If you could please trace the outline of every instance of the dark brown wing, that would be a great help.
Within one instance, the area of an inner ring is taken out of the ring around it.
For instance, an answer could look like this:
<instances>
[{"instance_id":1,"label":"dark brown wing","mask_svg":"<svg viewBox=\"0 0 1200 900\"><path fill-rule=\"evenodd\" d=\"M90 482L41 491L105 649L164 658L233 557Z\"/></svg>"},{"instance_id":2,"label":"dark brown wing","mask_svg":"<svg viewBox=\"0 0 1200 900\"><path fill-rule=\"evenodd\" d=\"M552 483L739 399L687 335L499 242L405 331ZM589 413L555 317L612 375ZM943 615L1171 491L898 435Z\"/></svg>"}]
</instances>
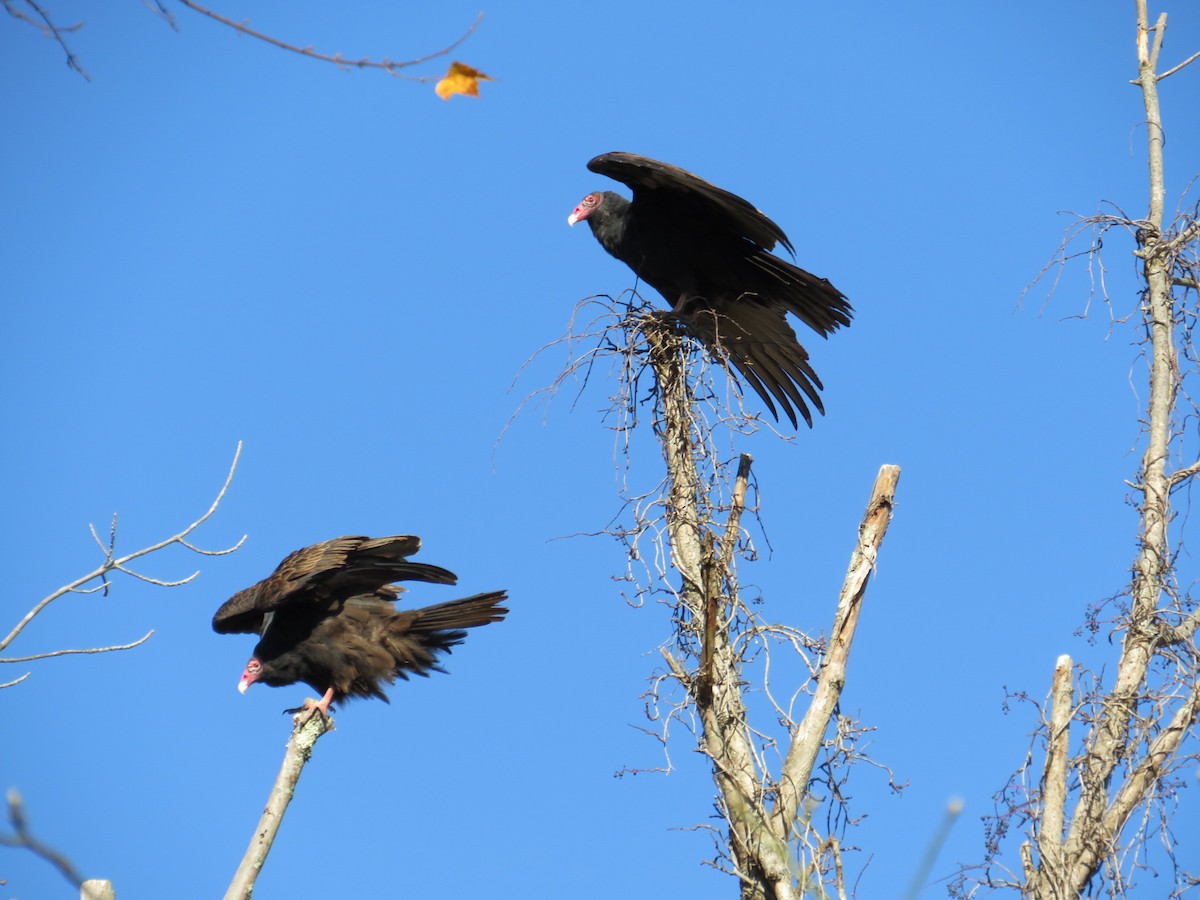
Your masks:
<instances>
[{"instance_id":1,"label":"dark brown wing","mask_svg":"<svg viewBox=\"0 0 1200 900\"><path fill-rule=\"evenodd\" d=\"M397 611L389 627L394 631L406 633L427 633L441 630L477 627L502 620L509 610L499 604L506 599L506 591L480 593L469 597L412 610Z\"/></svg>"},{"instance_id":2,"label":"dark brown wing","mask_svg":"<svg viewBox=\"0 0 1200 900\"><path fill-rule=\"evenodd\" d=\"M719 310L705 305L662 315L680 319L688 331L727 365L737 370L745 384L757 393L778 421L780 408L794 426L798 428L797 411L811 428L813 422L809 404L824 415L824 409L818 391L824 387L810 364L807 351L799 344L783 310L751 303L722 304Z\"/></svg>"},{"instance_id":3,"label":"dark brown wing","mask_svg":"<svg viewBox=\"0 0 1200 900\"><path fill-rule=\"evenodd\" d=\"M701 219L705 228L726 232L727 236L745 239L760 248L770 251L778 242L790 252L794 252L790 241L779 226L745 199L722 189L681 168L638 155L624 152L610 152L593 158L587 165L590 170L622 182L634 190L633 214L637 214L639 204L654 205L682 219Z\"/></svg>"},{"instance_id":4,"label":"dark brown wing","mask_svg":"<svg viewBox=\"0 0 1200 900\"><path fill-rule=\"evenodd\" d=\"M424 677L431 671L442 671L437 662L438 654L448 653L465 639L467 633L461 629L478 627L503 620L509 610L500 604L507 598L504 591L484 593L419 609L402 611L376 621L382 628L379 643L386 648L392 659L391 673L404 679L411 673Z\"/></svg>"},{"instance_id":5,"label":"dark brown wing","mask_svg":"<svg viewBox=\"0 0 1200 900\"><path fill-rule=\"evenodd\" d=\"M397 590L386 586L394 582L411 580L445 584L456 584L456 576L447 570L429 564L408 562L406 558L420 550L420 539L415 536L398 535L375 539L362 536L346 536L310 546L289 554L268 578L234 595L219 608L213 619L213 629L219 633L261 633L267 614L291 605L327 603L332 598L344 600L356 595L373 594L394 600Z\"/></svg>"},{"instance_id":6,"label":"dark brown wing","mask_svg":"<svg viewBox=\"0 0 1200 900\"><path fill-rule=\"evenodd\" d=\"M388 700L382 689L398 677L407 680L412 673L422 677L442 670L437 659L465 640L466 630L502 620L509 610L500 604L507 598L504 591L494 591L415 610L395 611L392 604L373 596L357 596L346 603L339 613L318 622L310 637L292 644L283 653L265 660L264 670L270 670L272 685L305 681L321 692L332 686L338 703L349 697L375 697Z\"/></svg>"}]
</instances>

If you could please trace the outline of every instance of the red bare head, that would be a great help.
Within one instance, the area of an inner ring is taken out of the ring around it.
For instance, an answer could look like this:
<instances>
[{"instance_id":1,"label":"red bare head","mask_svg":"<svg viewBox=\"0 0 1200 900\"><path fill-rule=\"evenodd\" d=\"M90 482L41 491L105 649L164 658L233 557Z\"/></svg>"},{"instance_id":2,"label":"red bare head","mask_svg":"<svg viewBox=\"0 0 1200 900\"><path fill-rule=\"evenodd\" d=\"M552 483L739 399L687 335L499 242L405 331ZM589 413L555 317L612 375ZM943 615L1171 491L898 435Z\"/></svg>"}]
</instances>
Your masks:
<instances>
[{"instance_id":1,"label":"red bare head","mask_svg":"<svg viewBox=\"0 0 1200 900\"><path fill-rule=\"evenodd\" d=\"M241 677L238 687L238 692L244 694L250 685L259 679L262 671L262 664L257 658L252 657L248 662Z\"/></svg>"},{"instance_id":2,"label":"red bare head","mask_svg":"<svg viewBox=\"0 0 1200 900\"><path fill-rule=\"evenodd\" d=\"M568 218L568 224L572 226L577 223L586 219L600 206L603 201L604 197L603 193L597 192L587 195L575 208L572 213Z\"/></svg>"}]
</instances>

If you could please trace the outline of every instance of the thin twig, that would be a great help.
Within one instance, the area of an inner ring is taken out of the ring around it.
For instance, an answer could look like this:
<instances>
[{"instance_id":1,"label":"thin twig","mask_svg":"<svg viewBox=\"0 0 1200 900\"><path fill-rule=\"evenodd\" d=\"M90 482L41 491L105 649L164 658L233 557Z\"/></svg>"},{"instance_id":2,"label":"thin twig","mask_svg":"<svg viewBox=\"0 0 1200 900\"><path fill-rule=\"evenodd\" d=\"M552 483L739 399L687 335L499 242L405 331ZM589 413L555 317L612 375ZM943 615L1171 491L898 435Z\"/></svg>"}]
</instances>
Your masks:
<instances>
[{"instance_id":1,"label":"thin twig","mask_svg":"<svg viewBox=\"0 0 1200 900\"><path fill-rule=\"evenodd\" d=\"M67 858L35 837L29 830L20 793L16 789L10 788L7 795L8 816L13 835L0 834L0 845L12 847L24 847L51 864L78 890L82 885L83 879Z\"/></svg>"},{"instance_id":2,"label":"thin twig","mask_svg":"<svg viewBox=\"0 0 1200 900\"><path fill-rule=\"evenodd\" d=\"M230 28L279 48L310 58L334 64L341 68L374 68L383 70L394 76L420 82L428 82L432 76L414 76L399 72L398 70L419 65L448 54L465 42L475 32L483 17L483 12L479 13L474 21L458 39L442 49L418 58L397 62L389 60L375 61L365 58L354 60L348 59L337 53L330 55L316 51L311 47L299 47L251 28L243 22L237 22L211 10L191 0L177 0L183 5Z\"/></svg>"},{"instance_id":3,"label":"thin twig","mask_svg":"<svg viewBox=\"0 0 1200 900\"><path fill-rule=\"evenodd\" d=\"M161 550L173 544L186 544L184 539L205 522L214 514L227 493L237 468L243 444L239 441L228 473L216 497L206 512L180 532L166 539L117 559L113 559L111 549L106 551L104 562L96 569L59 588L38 602L0 643L0 652L6 649L36 617L52 602L67 594L85 592L84 585L91 581L104 578L109 572L115 569L145 581L166 586L183 583L196 576L176 582L157 581L130 571L127 567L130 562ZM220 550L198 551L208 555L225 555L236 551L246 539L244 535L231 547Z\"/></svg>"},{"instance_id":4,"label":"thin twig","mask_svg":"<svg viewBox=\"0 0 1200 900\"><path fill-rule=\"evenodd\" d=\"M63 38L63 33L77 31L82 27L82 23L78 23L72 26L56 26L42 7L34 0L23 0L34 11L44 24L39 24L13 7L13 0L3 0L5 7L9 13L18 19L34 25L44 34L57 42L65 53L68 66L77 72L88 81L92 80L90 76L80 63L77 56L73 53Z\"/></svg>"},{"instance_id":5,"label":"thin twig","mask_svg":"<svg viewBox=\"0 0 1200 900\"><path fill-rule=\"evenodd\" d=\"M1200 473L1200 460L1188 466L1177 470L1172 473L1169 478L1169 482L1173 487L1192 478Z\"/></svg>"},{"instance_id":6,"label":"thin twig","mask_svg":"<svg viewBox=\"0 0 1200 900\"><path fill-rule=\"evenodd\" d=\"M172 29L177 32L179 31L178 25L172 12L164 5L163 0L144 0L145 5L150 8L157 15L169 24Z\"/></svg>"},{"instance_id":7,"label":"thin twig","mask_svg":"<svg viewBox=\"0 0 1200 900\"><path fill-rule=\"evenodd\" d=\"M1158 75L1156 80L1160 81L1179 71L1188 65L1200 58L1200 50L1188 58L1170 69ZM1138 84L1138 81L1133 81L1132 84Z\"/></svg>"},{"instance_id":8,"label":"thin twig","mask_svg":"<svg viewBox=\"0 0 1200 900\"><path fill-rule=\"evenodd\" d=\"M8 658L0 658L0 663L14 663L31 661L66 655L106 653L131 649L140 645L148 640L154 633L153 628L141 638L129 644L85 649L65 649L36 654L24 657ZM0 685L1 688L9 685Z\"/></svg>"}]
</instances>

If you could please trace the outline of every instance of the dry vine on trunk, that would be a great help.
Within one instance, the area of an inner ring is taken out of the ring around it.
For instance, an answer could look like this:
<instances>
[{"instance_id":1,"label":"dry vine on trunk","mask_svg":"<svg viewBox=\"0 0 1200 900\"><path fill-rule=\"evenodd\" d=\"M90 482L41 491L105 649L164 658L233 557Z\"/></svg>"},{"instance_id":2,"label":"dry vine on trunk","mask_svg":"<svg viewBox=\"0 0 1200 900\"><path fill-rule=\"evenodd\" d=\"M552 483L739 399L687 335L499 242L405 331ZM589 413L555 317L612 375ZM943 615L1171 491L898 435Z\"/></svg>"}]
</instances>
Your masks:
<instances>
[{"instance_id":1,"label":"dry vine on trunk","mask_svg":"<svg viewBox=\"0 0 1200 900\"><path fill-rule=\"evenodd\" d=\"M1065 654L1056 662L1049 699L1031 753L997 800L997 814L990 821L986 864L964 872L954 889L957 896L972 896L981 888L1009 887L1037 900L1067 900L1089 891L1119 898L1140 879L1164 876L1149 856L1161 846L1171 866L1172 898L1200 883L1177 859L1170 821L1184 777L1200 759L1193 742L1200 703L1200 657L1195 636L1200 622L1194 590L1196 576L1180 570L1190 559L1183 553L1186 518L1177 519L1171 500L1184 494L1200 470L1196 437L1200 408L1187 390L1187 379L1196 375L1198 359L1193 336L1199 310L1197 300L1200 229L1196 205L1165 222L1164 130L1159 105L1159 83L1200 58L1199 52L1164 72L1157 71L1168 17L1163 12L1151 26L1146 0L1136 0L1137 67L1148 147L1148 211L1144 220L1111 214L1086 218L1070 236L1095 235L1084 254L1071 253L1065 242L1055 261L1060 266L1078 254L1095 263L1104 235L1113 230L1129 233L1142 284L1140 311L1148 382L1142 419L1144 450L1131 485L1137 517L1137 548L1130 581L1119 596L1090 610L1087 625L1094 636L1107 624L1111 643L1119 647L1119 656L1100 673L1082 670ZM999 859L1010 834L1020 838L1019 863L1006 865Z\"/></svg>"},{"instance_id":2,"label":"dry vine on trunk","mask_svg":"<svg viewBox=\"0 0 1200 900\"><path fill-rule=\"evenodd\" d=\"M633 298L627 304L591 297L580 305L599 303L603 309L585 330L595 349L574 354L574 362L547 392L560 391L569 373L589 372L604 359L616 360L618 391L613 400L616 430L628 456L648 397L652 429L666 464L666 477L655 489L637 494L626 480L622 495L634 523L607 529L627 545L632 602L655 598L672 608L673 634L659 647L665 666L646 693L647 714L669 754L668 733L672 723L681 723L694 733L697 747L711 762L717 806L726 828L713 831L719 850L713 865L738 877L743 899L786 900L804 895L849 897L840 843L849 819L842 803L844 783L855 764L870 763L857 744L866 728L838 710L838 700L846 679L847 659L876 555L891 518L899 467L883 465L874 485L828 636L820 639L789 625L768 622L741 597L735 563L754 554L744 519L751 482L752 457L734 450L723 462L716 435L734 438L759 430L765 423L746 415L732 380L724 395L711 375L722 367L679 332L669 316ZM748 700L750 691L766 697L766 708ZM788 676L794 677L785 697L776 694Z\"/></svg>"}]
</instances>

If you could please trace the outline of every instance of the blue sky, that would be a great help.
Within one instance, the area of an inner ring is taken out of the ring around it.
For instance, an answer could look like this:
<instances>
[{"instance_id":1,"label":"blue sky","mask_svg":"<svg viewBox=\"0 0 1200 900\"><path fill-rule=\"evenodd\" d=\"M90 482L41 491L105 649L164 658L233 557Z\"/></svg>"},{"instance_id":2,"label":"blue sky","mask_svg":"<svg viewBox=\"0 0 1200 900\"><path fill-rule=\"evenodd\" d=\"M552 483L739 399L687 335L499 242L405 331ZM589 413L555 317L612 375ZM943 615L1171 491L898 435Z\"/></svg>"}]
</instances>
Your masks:
<instances>
[{"instance_id":1,"label":"blue sky","mask_svg":"<svg viewBox=\"0 0 1200 900\"><path fill-rule=\"evenodd\" d=\"M36 600L99 563L87 527L120 512L119 547L129 551L180 529L210 504L240 439L246 451L226 502L196 540L215 548L249 535L242 551L211 560L169 552L142 567L156 577L201 576L175 591L119 579L110 595L59 600L9 651L14 655L155 637L127 654L44 660L24 684L3 692L2 782L22 790L33 827L89 876L112 878L122 899L218 896L240 859L281 758L291 707L306 689L234 691L254 639L212 634L211 612L298 547L343 534L421 534L424 560L458 572L461 588L412 591L417 604L506 587L512 616L472 635L447 664L453 674L395 688L392 704L352 703L319 747L258 886L261 896L731 897L735 883L706 866L712 781L680 732L670 776L613 774L662 764L661 750L643 734L640 699L668 626L663 608L630 609L612 579L625 569L621 547L596 533L619 511L618 470L603 378L505 425L525 395L549 383L567 359L559 349L522 363L564 332L577 299L631 288L633 276L565 217L587 191L615 186L584 168L594 154L624 149L677 163L752 200L789 233L800 265L832 280L855 304L855 325L826 342L808 339L829 414L788 444L763 432L740 447L752 453L770 550L740 576L762 592L764 615L816 632L826 629L870 485L881 463L902 465L898 508L860 626L842 706L875 728L870 753L910 786L897 798L867 769L851 783L861 897L898 896L953 796L966 804L932 878L982 855L981 817L1027 749L1031 711L1003 712L1005 687L1041 696L1060 652L1097 662L1113 657L1075 635L1088 603L1117 592L1126 579L1136 532L1124 482L1136 468L1141 374L1135 330L1111 322L1137 308L1129 244L1106 245L1111 310L1089 296L1086 270L1071 268L1050 300L1044 283L1019 300L1072 221L1059 210L1093 214L1105 200L1139 216L1145 208L1144 118L1134 77L1134 4L762 4L528 3L494 6L456 57L495 77L478 99L437 100L431 85L336 69L270 48L179 8L178 35L140 3L84 4L46 3L60 22L86 22L69 40L94 81L70 73L57 46L8 16L0 19L6 136L0 179L6 333L3 543L9 564L5 632ZM412 58L450 43L475 19L479 6L305 3L216 7L271 34L349 56ZM1169 208L1199 168L1198 70L1164 81ZM3 851L4 896L26 900L74 893L42 860ZM1170 66L1200 48L1200 10L1173 3L1164 58ZM1177 827L1193 860L1200 826L1192 787ZM661 474L652 447L635 460L635 479L649 487Z\"/></svg>"}]
</instances>

